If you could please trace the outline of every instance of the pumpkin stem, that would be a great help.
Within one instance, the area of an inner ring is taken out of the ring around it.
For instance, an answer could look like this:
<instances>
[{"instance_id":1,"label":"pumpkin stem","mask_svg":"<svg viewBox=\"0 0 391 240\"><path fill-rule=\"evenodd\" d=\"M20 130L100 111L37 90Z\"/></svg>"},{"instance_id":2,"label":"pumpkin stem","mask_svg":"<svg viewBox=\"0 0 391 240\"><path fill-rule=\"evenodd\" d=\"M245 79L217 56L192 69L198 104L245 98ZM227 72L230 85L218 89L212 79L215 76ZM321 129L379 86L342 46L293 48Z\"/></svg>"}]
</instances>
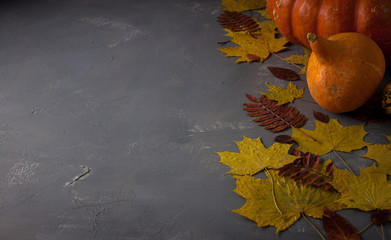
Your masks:
<instances>
[{"instance_id":1,"label":"pumpkin stem","mask_svg":"<svg viewBox=\"0 0 391 240\"><path fill-rule=\"evenodd\" d=\"M329 59L333 57L331 53L336 51L331 51L333 48L333 50L337 50L338 48L337 44L333 41L327 39L323 37L317 35L313 33L308 33L307 36L307 40L309 41L311 49L320 62L329 62L333 59Z\"/></svg>"},{"instance_id":2,"label":"pumpkin stem","mask_svg":"<svg viewBox=\"0 0 391 240\"><path fill-rule=\"evenodd\" d=\"M307 39L310 43L314 42L317 38L317 35L313 33L308 33L307 35Z\"/></svg>"}]
</instances>

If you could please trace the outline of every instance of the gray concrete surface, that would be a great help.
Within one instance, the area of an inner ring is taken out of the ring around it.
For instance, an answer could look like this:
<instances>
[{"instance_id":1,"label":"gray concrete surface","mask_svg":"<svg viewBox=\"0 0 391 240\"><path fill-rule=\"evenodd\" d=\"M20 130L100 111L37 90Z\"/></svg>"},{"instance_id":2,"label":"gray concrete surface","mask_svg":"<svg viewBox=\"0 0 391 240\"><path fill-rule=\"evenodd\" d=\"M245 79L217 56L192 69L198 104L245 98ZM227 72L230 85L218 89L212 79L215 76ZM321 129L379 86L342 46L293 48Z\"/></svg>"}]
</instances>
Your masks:
<instances>
[{"instance_id":1,"label":"gray concrete surface","mask_svg":"<svg viewBox=\"0 0 391 240\"><path fill-rule=\"evenodd\" d=\"M245 93L255 94L266 89L265 83L283 86L287 83L274 78L265 67L270 66L290 67L274 56L262 64L236 64L218 51L216 42L225 40L222 29L216 21L221 9L219 0L142 0L70 0L66 1L46 0L29 1L17 0L2 2L0 8L0 239L13 240L58 240L99 239L105 240L166 239L214 240L253 239L320 239L309 224L302 219L277 237L274 228L256 228L256 224L230 211L243 205L245 201L232 191L236 186L232 177L224 175L229 169L220 163L216 152L237 150L234 141L240 141L245 136L254 138L261 137L266 146L271 146L275 135L255 125L242 109L242 103L246 102ZM391 135L390 121L366 125L369 142L387 143L382 134ZM342 212L359 230L369 222L368 214L351 210ZM311 119L305 126L308 130L314 127L312 110L321 110L317 105L299 100L294 105ZM354 169L367 164L367 160L344 155ZM379 228L373 227L363 234L363 239L380 239ZM347 116L329 114L345 125L360 124ZM293 47L282 56L300 52L300 48ZM305 80L297 81L298 87L305 87ZM386 227L387 236L391 237L390 227ZM321 228L319 220L313 220L314 224ZM306 89L305 99L312 100ZM366 150L361 150L354 154L362 154Z\"/></svg>"}]
</instances>

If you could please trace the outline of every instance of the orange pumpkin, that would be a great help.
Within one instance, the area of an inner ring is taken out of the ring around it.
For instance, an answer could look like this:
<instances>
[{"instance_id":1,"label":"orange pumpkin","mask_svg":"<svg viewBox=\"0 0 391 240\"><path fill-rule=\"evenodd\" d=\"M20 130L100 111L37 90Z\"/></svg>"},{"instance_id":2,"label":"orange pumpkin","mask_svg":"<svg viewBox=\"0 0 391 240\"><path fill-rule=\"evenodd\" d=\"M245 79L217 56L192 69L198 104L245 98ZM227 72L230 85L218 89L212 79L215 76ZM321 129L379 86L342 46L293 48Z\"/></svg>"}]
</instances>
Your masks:
<instances>
[{"instance_id":1,"label":"orange pumpkin","mask_svg":"<svg viewBox=\"0 0 391 240\"><path fill-rule=\"evenodd\" d=\"M373 39L379 45L387 59L387 63L391 65L391 0L329 0L325 1L313 0L267 0L267 8L270 15L276 24L280 32L291 42L309 48L309 44L306 38L307 33L312 32L320 36L329 37L337 33L348 32L356 32L361 33Z\"/></svg>"},{"instance_id":2,"label":"orange pumpkin","mask_svg":"<svg viewBox=\"0 0 391 240\"><path fill-rule=\"evenodd\" d=\"M361 106L368 101L378 88L383 78L385 71L385 61L383 53L376 43L371 38L359 33L342 33L336 34L327 39L309 32L307 36L309 44L313 51L310 56L307 73L307 80L309 91L316 102L325 109L331 112L338 113L353 111Z\"/></svg>"}]
</instances>

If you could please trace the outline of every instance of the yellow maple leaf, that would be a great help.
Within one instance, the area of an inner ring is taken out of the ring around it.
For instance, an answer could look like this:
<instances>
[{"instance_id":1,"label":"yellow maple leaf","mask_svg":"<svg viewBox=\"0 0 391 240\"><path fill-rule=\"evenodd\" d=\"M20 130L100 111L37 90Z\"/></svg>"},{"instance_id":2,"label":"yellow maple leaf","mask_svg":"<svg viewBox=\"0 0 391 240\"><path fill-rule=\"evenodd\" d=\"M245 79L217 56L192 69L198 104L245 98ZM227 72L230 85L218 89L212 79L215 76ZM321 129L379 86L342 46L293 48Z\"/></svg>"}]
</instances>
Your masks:
<instances>
[{"instance_id":1,"label":"yellow maple leaf","mask_svg":"<svg viewBox=\"0 0 391 240\"><path fill-rule=\"evenodd\" d=\"M303 129L298 129L292 128L292 137L299 145L298 150L305 152L310 152L317 155L321 156L332 151L350 152L354 150L361 149L368 144L362 140L367 133L364 129L364 124L359 125L347 126L343 126L339 123L337 119L330 119L328 123L324 123L317 120L315 122L316 127L314 131ZM305 135L306 134L316 139L316 141ZM304 132L305 134L301 133Z\"/></svg>"},{"instance_id":2,"label":"yellow maple leaf","mask_svg":"<svg viewBox=\"0 0 391 240\"><path fill-rule=\"evenodd\" d=\"M266 7L266 0L222 0L222 4L221 5L225 7L223 10L226 11L242 12L246 11L251 10L261 9Z\"/></svg>"},{"instance_id":3,"label":"yellow maple leaf","mask_svg":"<svg viewBox=\"0 0 391 240\"><path fill-rule=\"evenodd\" d=\"M301 184L289 178L282 177L278 175L278 171L268 170L269 178L265 180L249 176L235 176L237 187L234 191L246 199L246 203L240 208L233 211L256 222L258 227L272 226L276 227L276 233L289 227L303 215L315 218L321 218L325 207L335 210L341 209L342 205L336 203L340 196L340 194L333 191L325 191L319 188Z\"/></svg>"},{"instance_id":4,"label":"yellow maple leaf","mask_svg":"<svg viewBox=\"0 0 391 240\"><path fill-rule=\"evenodd\" d=\"M365 169L361 169L361 172L359 176L353 174L346 170L335 169L333 175L333 179L330 183L337 191L341 193L341 197L337 202L345 205L349 208L356 208L365 211L369 211L379 209L391 209L391 182L387 180L387 175L381 171L379 171L379 168L374 165Z\"/></svg>"},{"instance_id":5,"label":"yellow maple leaf","mask_svg":"<svg viewBox=\"0 0 391 240\"><path fill-rule=\"evenodd\" d=\"M361 157L363 157L371 159L376 161L379 165L379 171L381 171L384 173L391 175L391 134L390 136L386 136L390 143L388 145L386 144L368 144L367 146L368 150L366 154Z\"/></svg>"},{"instance_id":6,"label":"yellow maple leaf","mask_svg":"<svg viewBox=\"0 0 391 240\"><path fill-rule=\"evenodd\" d=\"M300 74L306 74L307 67L309 59L311 52L311 50L303 47L304 53L304 55L292 55L288 57L283 59L284 60L294 65L298 65L296 64L302 65L304 66L299 73Z\"/></svg>"},{"instance_id":7,"label":"yellow maple leaf","mask_svg":"<svg viewBox=\"0 0 391 240\"><path fill-rule=\"evenodd\" d=\"M273 100L278 101L277 105L281 105L287 103L292 102L297 98L302 98L304 91L304 89L300 89L298 90L296 85L291 82L289 82L287 87L285 90L284 88L266 84L270 93L260 93L262 94Z\"/></svg>"},{"instance_id":8,"label":"yellow maple leaf","mask_svg":"<svg viewBox=\"0 0 391 240\"><path fill-rule=\"evenodd\" d=\"M267 9L262 10L258 11L262 16L263 18L267 19L271 19L271 17Z\"/></svg>"},{"instance_id":9,"label":"yellow maple leaf","mask_svg":"<svg viewBox=\"0 0 391 240\"><path fill-rule=\"evenodd\" d=\"M297 157L289 154L288 152L291 145L287 144L275 143L269 148L265 147L259 138L255 139L245 137L242 141L236 143L239 149L240 153L232 152L219 152L218 154L221 158L220 162L230 167L232 169L228 173L243 175L248 174L253 175L267 168L279 168L294 161Z\"/></svg>"},{"instance_id":10,"label":"yellow maple leaf","mask_svg":"<svg viewBox=\"0 0 391 240\"><path fill-rule=\"evenodd\" d=\"M225 29L227 32L226 36L233 38L230 41L240 46L233 46L217 49L226 54L227 57L240 57L235 62L253 62L254 60L251 56L257 56L259 61L262 62L269 57L270 53L278 52L287 48L284 45L289 41L284 37L276 38L276 24L272 21L264 21L260 23L256 20L260 28L259 32L254 35L247 32L235 32Z\"/></svg>"}]
</instances>

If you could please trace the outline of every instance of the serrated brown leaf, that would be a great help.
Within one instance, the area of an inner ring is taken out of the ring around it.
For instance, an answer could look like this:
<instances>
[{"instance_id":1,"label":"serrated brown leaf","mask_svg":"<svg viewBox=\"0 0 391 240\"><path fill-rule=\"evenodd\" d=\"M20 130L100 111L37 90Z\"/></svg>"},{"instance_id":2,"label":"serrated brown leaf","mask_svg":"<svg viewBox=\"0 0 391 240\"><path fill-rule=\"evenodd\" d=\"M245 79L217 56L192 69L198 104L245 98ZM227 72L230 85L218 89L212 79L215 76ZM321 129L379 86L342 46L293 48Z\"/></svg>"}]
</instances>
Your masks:
<instances>
[{"instance_id":1,"label":"serrated brown leaf","mask_svg":"<svg viewBox=\"0 0 391 240\"><path fill-rule=\"evenodd\" d=\"M252 103L248 103L242 104L247 107L243 109L248 112L248 115L252 117L256 117L253 121L258 123L259 126L264 126L268 130L272 132L277 132L282 131L291 127L298 128L302 126L306 123L307 119L306 117L293 107L286 104L278 105L278 102L270 99L263 95L258 99L252 95L246 94L247 98L251 101L259 104L255 105Z\"/></svg>"},{"instance_id":2,"label":"serrated brown leaf","mask_svg":"<svg viewBox=\"0 0 391 240\"><path fill-rule=\"evenodd\" d=\"M275 137L274 140L275 142L284 143L288 143L293 141L292 137L288 135L279 135Z\"/></svg>"},{"instance_id":3,"label":"serrated brown leaf","mask_svg":"<svg viewBox=\"0 0 391 240\"><path fill-rule=\"evenodd\" d=\"M371 214L371 223L379 225L384 224L388 222L391 215L391 213L390 209L380 210L381 209L377 210L372 213Z\"/></svg>"},{"instance_id":4,"label":"serrated brown leaf","mask_svg":"<svg viewBox=\"0 0 391 240\"><path fill-rule=\"evenodd\" d=\"M360 238L359 234L355 228L344 218L338 214L326 208L324 210L324 214L322 220L324 229L326 233L330 240L359 240Z\"/></svg>"},{"instance_id":5,"label":"serrated brown leaf","mask_svg":"<svg viewBox=\"0 0 391 240\"><path fill-rule=\"evenodd\" d=\"M246 32L253 33L259 31L259 27L257 22L253 20L250 16L245 15L238 12L229 11L225 11L218 16L218 21L223 27L228 29L234 32Z\"/></svg>"},{"instance_id":6,"label":"serrated brown leaf","mask_svg":"<svg viewBox=\"0 0 391 240\"><path fill-rule=\"evenodd\" d=\"M326 166L320 163L320 157L316 155L311 158L311 154L307 152L303 156L299 155L300 157L296 159L293 163L286 165L279 170L279 175L291 178L295 181L302 181L304 185L312 185L321 188L325 190L335 190L328 182L328 178L332 178L332 168L333 164L331 162Z\"/></svg>"},{"instance_id":7,"label":"serrated brown leaf","mask_svg":"<svg viewBox=\"0 0 391 240\"><path fill-rule=\"evenodd\" d=\"M298 80L300 79L300 76L295 72L289 69L276 67L267 67L272 74L276 77L280 79L291 81Z\"/></svg>"},{"instance_id":8,"label":"serrated brown leaf","mask_svg":"<svg viewBox=\"0 0 391 240\"><path fill-rule=\"evenodd\" d=\"M313 111L313 114L315 118L316 119L324 123L328 123L329 121L329 116L326 114L321 112Z\"/></svg>"}]
</instances>

